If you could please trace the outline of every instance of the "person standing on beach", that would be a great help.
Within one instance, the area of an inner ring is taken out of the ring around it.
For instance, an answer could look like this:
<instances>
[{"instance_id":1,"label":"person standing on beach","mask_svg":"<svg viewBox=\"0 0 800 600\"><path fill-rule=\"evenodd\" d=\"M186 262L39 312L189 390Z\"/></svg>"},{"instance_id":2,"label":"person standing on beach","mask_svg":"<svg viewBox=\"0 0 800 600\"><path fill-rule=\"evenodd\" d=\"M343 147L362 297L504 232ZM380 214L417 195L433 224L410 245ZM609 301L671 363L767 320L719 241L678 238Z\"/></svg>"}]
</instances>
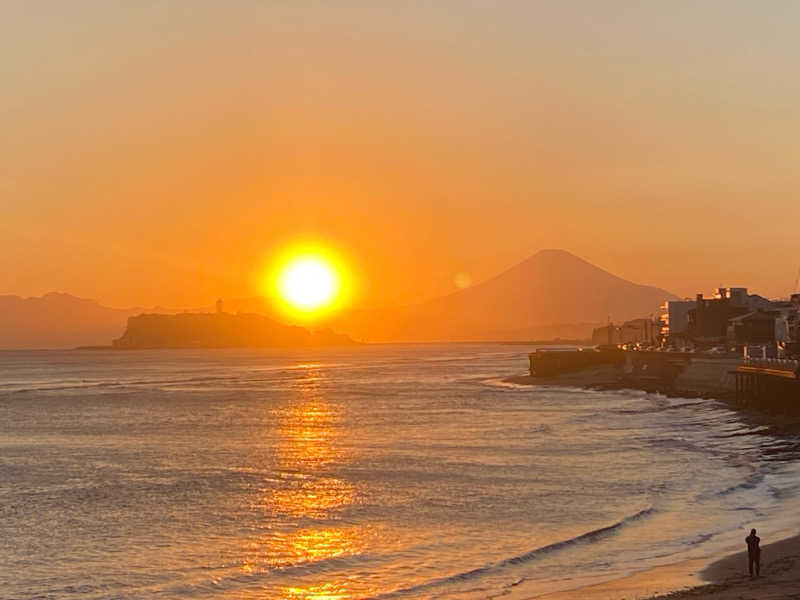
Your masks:
<instances>
[{"instance_id":1,"label":"person standing on beach","mask_svg":"<svg viewBox=\"0 0 800 600\"><path fill-rule=\"evenodd\" d=\"M755 575L760 577L760 546L759 548L760 539L756 534L756 529L752 529L749 536L745 539L748 550L748 559L749 573L752 578L753 574L754 566L755 564Z\"/></svg>"}]
</instances>

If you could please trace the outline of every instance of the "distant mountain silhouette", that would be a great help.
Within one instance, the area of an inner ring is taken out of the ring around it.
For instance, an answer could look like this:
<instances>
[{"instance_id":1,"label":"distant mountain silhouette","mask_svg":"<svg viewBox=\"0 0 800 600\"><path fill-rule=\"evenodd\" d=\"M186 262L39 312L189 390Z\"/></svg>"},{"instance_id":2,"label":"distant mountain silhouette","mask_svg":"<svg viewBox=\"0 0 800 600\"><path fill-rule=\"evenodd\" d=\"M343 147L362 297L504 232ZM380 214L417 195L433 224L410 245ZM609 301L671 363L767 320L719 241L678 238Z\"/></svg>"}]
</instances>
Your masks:
<instances>
[{"instance_id":1,"label":"distant mountain silhouette","mask_svg":"<svg viewBox=\"0 0 800 600\"><path fill-rule=\"evenodd\" d=\"M564 250L542 250L526 260L487 281L422 304L400 308L366 311L352 311L337 318L331 325L337 329L363 341L422 341L513 340L590 337L592 327L605 323L609 317L616 322L658 313L661 303L676 296L662 289L635 284L607 272Z\"/></svg>"},{"instance_id":2,"label":"distant mountain silhouette","mask_svg":"<svg viewBox=\"0 0 800 600\"><path fill-rule=\"evenodd\" d=\"M113 339L120 348L197 347L293 347L354 344L349 338L326 329L311 332L301 327L288 326L258 314L213 314L214 306L188 310L158 308L148 309L136 308L120 309L105 307L93 300L79 298L68 294L52 292L39 297L24 298L12 295L0 296L0 349L53 349L111 345ZM233 301L229 303L236 313L264 313L270 309L265 299L256 297Z\"/></svg>"},{"instance_id":3,"label":"distant mountain silhouette","mask_svg":"<svg viewBox=\"0 0 800 600\"><path fill-rule=\"evenodd\" d=\"M430 341L519 340L590 337L592 327L605 323L608 317L616 322L657 313L662 301L676 297L663 289L635 284L607 272L563 250L542 250L530 258L489 280L431 301L411 306L371 310L349 310L323 324L360 341ZM85 345L104 345L121 336L125 329L128 317L147 312L176 313L180 310L131 308L127 309L108 308L94 301L60 293L50 293L40 297L0 296L0 348L67 348ZM225 312L259 313L276 320L277 316L263 297L225 300ZM213 312L213 306L187 312Z\"/></svg>"},{"instance_id":4,"label":"distant mountain silhouette","mask_svg":"<svg viewBox=\"0 0 800 600\"><path fill-rule=\"evenodd\" d=\"M141 308L121 309L108 308L92 300L78 298L69 294L52 292L40 297L24 298L10 295L0 296L0 349L25 348L68 348L83 345L109 344L112 339L120 335L129 316L142 312Z\"/></svg>"}]
</instances>

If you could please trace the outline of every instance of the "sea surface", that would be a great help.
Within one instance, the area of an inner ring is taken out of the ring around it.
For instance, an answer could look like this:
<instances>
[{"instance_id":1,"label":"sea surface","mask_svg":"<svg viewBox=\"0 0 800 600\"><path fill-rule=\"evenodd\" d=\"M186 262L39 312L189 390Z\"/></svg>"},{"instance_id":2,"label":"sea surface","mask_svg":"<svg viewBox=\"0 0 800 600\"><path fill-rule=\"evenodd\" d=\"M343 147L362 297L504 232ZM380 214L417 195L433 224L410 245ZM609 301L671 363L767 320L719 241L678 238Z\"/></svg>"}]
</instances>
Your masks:
<instances>
[{"instance_id":1,"label":"sea surface","mask_svg":"<svg viewBox=\"0 0 800 600\"><path fill-rule=\"evenodd\" d=\"M507 345L389 345L323 350L118 351L0 352L0 596L6 599L206 598L221 599L429 599L528 598L692 557L705 556L740 540L756 525L763 539L794 524L800 480L795 440L777 438L714 401L673 398L639 392L515 386L502 379L525 372L530 347Z\"/></svg>"}]
</instances>

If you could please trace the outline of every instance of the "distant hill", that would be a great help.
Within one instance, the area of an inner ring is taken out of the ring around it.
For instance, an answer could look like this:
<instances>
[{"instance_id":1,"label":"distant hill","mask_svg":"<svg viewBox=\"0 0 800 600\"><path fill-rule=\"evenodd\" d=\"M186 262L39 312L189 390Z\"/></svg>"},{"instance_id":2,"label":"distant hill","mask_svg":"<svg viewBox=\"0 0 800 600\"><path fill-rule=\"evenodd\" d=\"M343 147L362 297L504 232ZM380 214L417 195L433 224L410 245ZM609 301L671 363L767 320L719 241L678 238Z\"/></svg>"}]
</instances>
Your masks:
<instances>
[{"instance_id":1,"label":"distant hill","mask_svg":"<svg viewBox=\"0 0 800 600\"><path fill-rule=\"evenodd\" d=\"M606 323L608 316L616 322L657 313L661 304L676 297L663 289L628 282L562 250L543 250L490 280L419 305L373 310L349 310L324 324L359 341L422 341L521 340L563 338L568 339L589 338L593 327ZM107 308L94 301L60 293L50 293L40 297L0 296L0 348L67 348L85 345L105 345L122 335L129 317L148 312L175 313L179 310L130 308L126 309ZM276 319L264 297L225 300L225 312L257 313ZM211 312L211 306L188 312Z\"/></svg>"},{"instance_id":2,"label":"distant hill","mask_svg":"<svg viewBox=\"0 0 800 600\"><path fill-rule=\"evenodd\" d=\"M124 334L113 342L114 348L127 349L183 348L257 348L272 347L295 348L317 346L338 346L355 344L349 337L326 330L311 332L305 328L280 324L265 316L255 314L203 313L199 314L182 313L178 314L143 314L130 317Z\"/></svg>"},{"instance_id":3,"label":"distant hill","mask_svg":"<svg viewBox=\"0 0 800 600\"><path fill-rule=\"evenodd\" d=\"M422 304L393 309L348 312L331 323L337 329L365 341L413 341L518 340L554 338L589 338L593 327L605 323L609 317L616 322L658 313L663 301L677 298L663 289L636 284L611 274L564 250L542 250L521 263L480 284Z\"/></svg>"},{"instance_id":4,"label":"distant hill","mask_svg":"<svg viewBox=\"0 0 800 600\"><path fill-rule=\"evenodd\" d=\"M24 298L10 295L0 296L0 349L27 348L67 348L85 345L108 344L123 331L127 317L143 311L139 308L116 309L103 306L92 300L84 299L62 293L53 292L39 297Z\"/></svg>"}]
</instances>

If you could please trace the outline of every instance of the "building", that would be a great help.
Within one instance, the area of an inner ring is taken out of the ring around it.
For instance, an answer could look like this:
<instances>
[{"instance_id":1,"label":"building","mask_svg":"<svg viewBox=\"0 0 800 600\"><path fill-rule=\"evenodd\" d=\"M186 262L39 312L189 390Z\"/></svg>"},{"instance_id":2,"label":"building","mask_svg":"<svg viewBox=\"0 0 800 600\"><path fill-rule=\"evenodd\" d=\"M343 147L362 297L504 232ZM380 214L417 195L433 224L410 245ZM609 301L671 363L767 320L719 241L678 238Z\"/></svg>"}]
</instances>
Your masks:
<instances>
[{"instance_id":1,"label":"building","mask_svg":"<svg viewBox=\"0 0 800 600\"><path fill-rule=\"evenodd\" d=\"M731 306L747 308L752 311L757 310L770 310L773 306L773 301L756 294L749 294L747 288L739 287L731 287L729 288L718 288L714 295L714 299L721 300L726 298Z\"/></svg>"},{"instance_id":2,"label":"building","mask_svg":"<svg viewBox=\"0 0 800 600\"><path fill-rule=\"evenodd\" d=\"M730 319L753 311L759 308L761 296L756 296L753 300L747 293L746 288L719 288L713 298L704 298L702 294L697 294L694 308L690 309L688 315L688 336L694 343L705 344L713 344L726 343L728 334L728 323Z\"/></svg>"},{"instance_id":3,"label":"building","mask_svg":"<svg viewBox=\"0 0 800 600\"><path fill-rule=\"evenodd\" d=\"M776 341L777 327L776 312L757 310L731 318L728 322L727 342L738 346L774 343Z\"/></svg>"},{"instance_id":4,"label":"building","mask_svg":"<svg viewBox=\"0 0 800 600\"><path fill-rule=\"evenodd\" d=\"M798 311L798 304L791 300L789 301L776 301L772 303L773 307L771 312L774 314L775 322L775 341L783 343L795 340L800 340L800 314Z\"/></svg>"},{"instance_id":5,"label":"building","mask_svg":"<svg viewBox=\"0 0 800 600\"><path fill-rule=\"evenodd\" d=\"M613 345L617 345L621 343L620 340L619 327L609 324L609 325L593 329L592 338L592 344L598 346Z\"/></svg>"},{"instance_id":6,"label":"building","mask_svg":"<svg viewBox=\"0 0 800 600\"><path fill-rule=\"evenodd\" d=\"M661 326L661 322L648 318L639 318L624 323L622 328L623 332L624 343L643 343L649 345L656 345L660 340Z\"/></svg>"},{"instance_id":7,"label":"building","mask_svg":"<svg viewBox=\"0 0 800 600\"><path fill-rule=\"evenodd\" d=\"M695 307L695 300L681 300L677 301L669 300L664 303L661 319L663 324L661 332L663 337L669 342L673 342L677 339L686 337L688 329L688 312Z\"/></svg>"},{"instance_id":8,"label":"building","mask_svg":"<svg viewBox=\"0 0 800 600\"><path fill-rule=\"evenodd\" d=\"M791 346L793 354L800 355L800 294L793 294L789 300L771 300L756 294L750 294L745 287L722 287L716 289L711 298L698 293L694 300L669 300L663 304L660 322L649 319L638 319L626 322L620 326L610 325L595 329L593 333L593 343L599 345L618 345L632 343L651 345L663 343L672 347L683 349L687 347L703 350L717 345L726 346L771 345L780 349L787 349Z\"/></svg>"},{"instance_id":9,"label":"building","mask_svg":"<svg viewBox=\"0 0 800 600\"><path fill-rule=\"evenodd\" d=\"M659 322L648 318L641 318L625 322L620 326L616 326L612 324L602 327L593 330L592 343L596 345L616 345L632 343L641 343L647 345L654 345L658 344L661 332L661 327Z\"/></svg>"},{"instance_id":10,"label":"building","mask_svg":"<svg viewBox=\"0 0 800 600\"><path fill-rule=\"evenodd\" d=\"M698 294L694 308L689 311L688 337L697 345L720 344L741 346L765 344L784 344L795 339L800 332L800 296L794 296L789 301L771 300L755 294L749 294L746 288L718 288L713 298L703 298L702 294Z\"/></svg>"}]
</instances>

